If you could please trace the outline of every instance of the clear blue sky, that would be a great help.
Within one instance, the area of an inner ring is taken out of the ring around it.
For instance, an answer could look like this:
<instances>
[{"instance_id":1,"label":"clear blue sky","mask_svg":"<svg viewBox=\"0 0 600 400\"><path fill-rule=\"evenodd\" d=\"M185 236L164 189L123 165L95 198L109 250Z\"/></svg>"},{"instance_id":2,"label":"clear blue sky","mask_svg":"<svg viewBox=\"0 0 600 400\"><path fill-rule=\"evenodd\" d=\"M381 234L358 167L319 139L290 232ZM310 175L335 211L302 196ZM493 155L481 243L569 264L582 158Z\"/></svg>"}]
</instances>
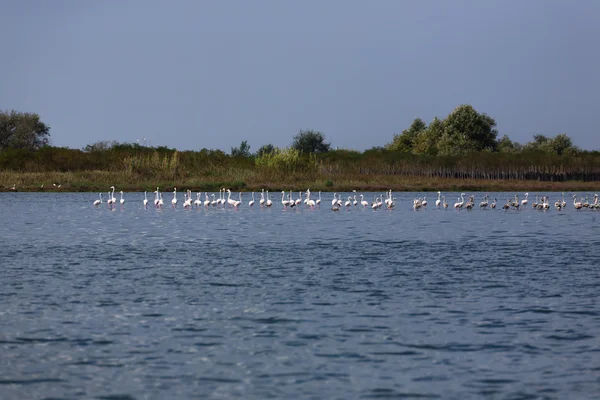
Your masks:
<instances>
[{"instance_id":1,"label":"clear blue sky","mask_svg":"<svg viewBox=\"0 0 600 400\"><path fill-rule=\"evenodd\" d=\"M429 122L434 116L444 117L457 105L467 103L497 119L499 132L524 143L535 133L551 135L565 131L581 148L600 149L600 140L595 123L599 111L600 74L600 0L456 1L348 0L308 1L169 1L125 0L85 1L3 0L0 13L0 108L36 112L50 125L53 145L79 148L100 140L134 141L139 138L149 137L153 144L185 149L216 148L227 150L247 139L253 150L266 143L284 147L300 129L322 130L333 146L362 150L390 142L392 135L406 128L418 116Z\"/></svg>"}]
</instances>

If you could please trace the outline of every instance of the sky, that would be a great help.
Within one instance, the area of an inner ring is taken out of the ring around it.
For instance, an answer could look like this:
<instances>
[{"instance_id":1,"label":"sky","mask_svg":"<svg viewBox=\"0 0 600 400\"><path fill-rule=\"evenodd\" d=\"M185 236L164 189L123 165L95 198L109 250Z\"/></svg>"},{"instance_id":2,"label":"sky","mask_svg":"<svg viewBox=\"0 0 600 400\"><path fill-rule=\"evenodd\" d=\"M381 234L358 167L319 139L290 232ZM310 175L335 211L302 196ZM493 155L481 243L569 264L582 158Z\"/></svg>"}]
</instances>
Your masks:
<instances>
[{"instance_id":1,"label":"sky","mask_svg":"<svg viewBox=\"0 0 600 400\"><path fill-rule=\"evenodd\" d=\"M220 149L227 151L247 139L252 151L267 143L286 147L301 128L322 131L333 147L361 150L384 145L419 117L428 122L436 116L442 119L460 104L468 104L496 119L499 136L505 134L520 142L530 141L534 134L568 133L577 145L586 149L600 149L600 135L595 134L600 90L600 54L598 50L600 1L512 0L405 1L401 0L303 0L208 1L194 0L115 0L93 1L65 0L3 0L0 15L0 109L38 113L50 127L52 145L79 148L98 141L136 142L140 140L183 150Z\"/></svg>"}]
</instances>

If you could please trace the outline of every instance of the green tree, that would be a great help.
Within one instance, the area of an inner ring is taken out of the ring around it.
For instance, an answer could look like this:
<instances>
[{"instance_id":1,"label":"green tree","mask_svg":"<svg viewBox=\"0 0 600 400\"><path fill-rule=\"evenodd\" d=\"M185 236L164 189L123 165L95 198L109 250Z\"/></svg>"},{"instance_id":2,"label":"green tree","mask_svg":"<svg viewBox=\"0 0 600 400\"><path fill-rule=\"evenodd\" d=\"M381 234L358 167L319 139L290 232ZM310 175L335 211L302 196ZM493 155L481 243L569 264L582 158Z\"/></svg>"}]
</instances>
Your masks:
<instances>
[{"instance_id":1,"label":"green tree","mask_svg":"<svg viewBox=\"0 0 600 400\"><path fill-rule=\"evenodd\" d=\"M328 152L332 149L330 143L326 143L324 134L320 132L311 130L300 130L298 134L294 136L291 148L292 147L302 153L323 153Z\"/></svg>"},{"instance_id":2,"label":"green tree","mask_svg":"<svg viewBox=\"0 0 600 400\"><path fill-rule=\"evenodd\" d=\"M242 141L239 147L232 147L231 150L231 156L236 157L248 157L251 155L250 150L250 145L248 145L247 141Z\"/></svg>"},{"instance_id":3,"label":"green tree","mask_svg":"<svg viewBox=\"0 0 600 400\"><path fill-rule=\"evenodd\" d=\"M259 157L265 154L271 154L275 152L276 150L276 148L271 144L267 144L260 147L256 154Z\"/></svg>"},{"instance_id":4,"label":"green tree","mask_svg":"<svg viewBox=\"0 0 600 400\"><path fill-rule=\"evenodd\" d=\"M449 114L444 121L444 133L442 136L438 147L441 154L464 154L468 152L479 151L494 151L496 147L497 130L495 128L496 124L495 120L484 113L480 114L470 105L460 105Z\"/></svg>"},{"instance_id":5,"label":"green tree","mask_svg":"<svg viewBox=\"0 0 600 400\"><path fill-rule=\"evenodd\" d=\"M418 133L413 146L413 153L418 154L437 155L438 151L438 145L443 134L444 130L443 121L435 117L434 119L426 129Z\"/></svg>"},{"instance_id":6,"label":"green tree","mask_svg":"<svg viewBox=\"0 0 600 400\"><path fill-rule=\"evenodd\" d=\"M406 152L412 152L416 141L419 134L426 130L427 126L425 122L420 118L416 118L408 129L403 130L401 134L395 134L391 143L387 145L387 149L392 150Z\"/></svg>"},{"instance_id":7,"label":"green tree","mask_svg":"<svg viewBox=\"0 0 600 400\"><path fill-rule=\"evenodd\" d=\"M48 144L50 127L42 122L38 114L32 113L23 113L14 110L10 111L0 111L0 151L9 148L32 150L36 150Z\"/></svg>"},{"instance_id":8,"label":"green tree","mask_svg":"<svg viewBox=\"0 0 600 400\"><path fill-rule=\"evenodd\" d=\"M560 155L565 154L572 153L570 154L576 153L580 150L573 145L572 139L564 133L557 135L549 141L549 147L553 153Z\"/></svg>"},{"instance_id":9,"label":"green tree","mask_svg":"<svg viewBox=\"0 0 600 400\"><path fill-rule=\"evenodd\" d=\"M514 142L506 135L505 135L500 139L499 139L496 146L496 150L499 152L504 153L515 153L520 151L522 147L518 142Z\"/></svg>"}]
</instances>

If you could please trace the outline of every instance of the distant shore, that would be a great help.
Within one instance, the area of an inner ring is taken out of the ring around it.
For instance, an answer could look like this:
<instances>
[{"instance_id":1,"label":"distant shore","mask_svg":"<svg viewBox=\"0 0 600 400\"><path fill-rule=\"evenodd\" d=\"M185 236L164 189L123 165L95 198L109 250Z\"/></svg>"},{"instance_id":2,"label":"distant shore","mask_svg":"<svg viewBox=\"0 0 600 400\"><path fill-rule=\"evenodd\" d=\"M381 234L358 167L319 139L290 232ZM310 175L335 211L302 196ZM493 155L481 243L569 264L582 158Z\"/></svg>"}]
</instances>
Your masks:
<instances>
[{"instance_id":1,"label":"distant shore","mask_svg":"<svg viewBox=\"0 0 600 400\"><path fill-rule=\"evenodd\" d=\"M326 180L303 180L301 176L292 176L289 180L258 182L229 181L202 177L192 177L170 181L147 179L132 177L125 179L119 175L99 171L91 174L71 173L34 173L0 172L0 192L105 192L113 185L120 190L132 192L154 191L158 186L161 191L171 191L176 187L180 190L186 190L215 192L222 188L245 192L266 190L273 191L289 190L302 191L309 189L314 192L318 191L329 192L349 192L353 190L369 192L391 190L398 192L468 191L475 192L563 192L600 191L600 182L569 181L565 182L547 182L531 180L490 180L430 178L420 176L368 175L361 179L343 180L333 176Z\"/></svg>"}]
</instances>

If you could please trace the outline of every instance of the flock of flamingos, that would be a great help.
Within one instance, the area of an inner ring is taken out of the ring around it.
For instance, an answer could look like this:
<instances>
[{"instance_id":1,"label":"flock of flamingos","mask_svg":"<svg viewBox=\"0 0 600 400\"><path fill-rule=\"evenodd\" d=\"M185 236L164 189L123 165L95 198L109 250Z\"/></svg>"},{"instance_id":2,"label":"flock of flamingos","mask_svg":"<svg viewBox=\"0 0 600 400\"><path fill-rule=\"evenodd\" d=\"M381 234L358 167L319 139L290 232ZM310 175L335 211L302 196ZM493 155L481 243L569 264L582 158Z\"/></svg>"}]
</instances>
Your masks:
<instances>
[{"instance_id":1,"label":"flock of flamingos","mask_svg":"<svg viewBox=\"0 0 600 400\"><path fill-rule=\"evenodd\" d=\"M184 200L182 204L183 208L192 208L226 206L237 208L242 205L242 193L240 192L237 199L231 199L232 193L230 189L221 189L218 196L214 193L209 195L206 191L201 201L202 192L197 192L194 200L191 189L184 192ZM365 200L363 194L357 195L355 190L345 201L335 192L331 201L331 211L338 211L344 207L348 209L354 206L369 207L374 210L382 208L393 209L397 202L390 189L388 192L376 195L371 203ZM281 203L285 210L298 207L320 207L322 202L320 190L316 200L311 199L311 193L309 189L304 192L298 192L298 197L294 200L292 191L287 192L281 191ZM592 203L588 202L586 198L582 198L578 201L577 196L573 194L573 206L575 210L584 209L599 210L600 206L598 195L594 194ZM529 194L525 193L523 200L519 200L519 196L515 194L514 198L510 198L500 207L505 210L512 209L518 210L526 208L529 203ZM470 210L476 207L474 194L469 196L465 203L465 196L463 192L452 207L456 209L465 209ZM124 205L125 201L123 191L117 192L121 195L119 201L115 196L115 187L111 186L106 203L110 208L118 204ZM536 200L531 204L533 209L548 210L551 206L548 196L536 196ZM273 207L272 195L263 189L258 202L259 207ZM495 210L498 204L495 197L490 204L488 195L484 195L483 199L477 206L482 209L490 208ZM427 203L426 197L413 199L413 210L427 209ZM158 208L164 207L163 195L158 188L154 193L153 205ZM446 209L449 207L445 197L438 191L434 207ZM562 199L554 202L553 207L560 211L566 207L567 203L562 192ZM170 205L175 208L179 204L176 187ZM253 191L247 205L252 208L255 204L255 194ZM98 200L93 201L93 205L97 207L104 203L101 192ZM147 196L147 192L144 192L143 206L147 208L150 203Z\"/></svg>"}]
</instances>

